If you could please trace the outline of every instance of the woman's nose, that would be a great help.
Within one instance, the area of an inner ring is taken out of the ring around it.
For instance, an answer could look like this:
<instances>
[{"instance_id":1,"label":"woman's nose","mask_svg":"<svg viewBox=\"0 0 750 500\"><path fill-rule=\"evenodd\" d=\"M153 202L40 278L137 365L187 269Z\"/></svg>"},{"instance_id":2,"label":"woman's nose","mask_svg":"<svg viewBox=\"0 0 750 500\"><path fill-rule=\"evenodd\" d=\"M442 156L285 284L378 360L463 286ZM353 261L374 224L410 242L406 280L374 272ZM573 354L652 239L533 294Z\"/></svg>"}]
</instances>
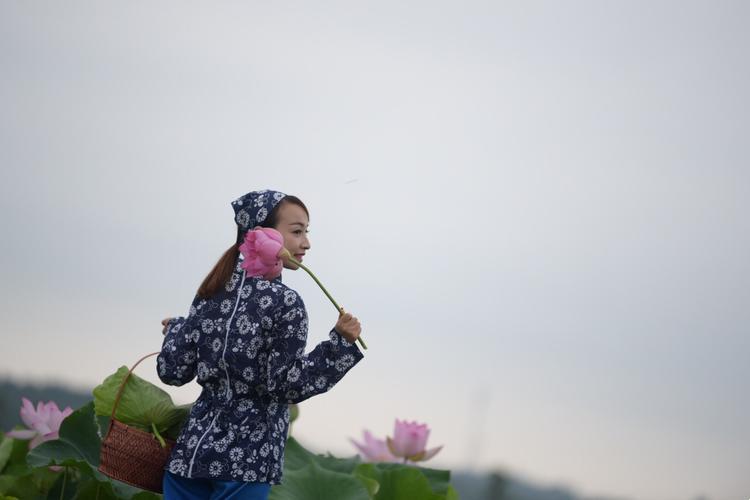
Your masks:
<instances>
[{"instance_id":1,"label":"woman's nose","mask_svg":"<svg viewBox=\"0 0 750 500\"><path fill-rule=\"evenodd\" d=\"M302 245L303 249L308 250L309 250L311 246L309 240L307 236L305 236Z\"/></svg>"}]
</instances>

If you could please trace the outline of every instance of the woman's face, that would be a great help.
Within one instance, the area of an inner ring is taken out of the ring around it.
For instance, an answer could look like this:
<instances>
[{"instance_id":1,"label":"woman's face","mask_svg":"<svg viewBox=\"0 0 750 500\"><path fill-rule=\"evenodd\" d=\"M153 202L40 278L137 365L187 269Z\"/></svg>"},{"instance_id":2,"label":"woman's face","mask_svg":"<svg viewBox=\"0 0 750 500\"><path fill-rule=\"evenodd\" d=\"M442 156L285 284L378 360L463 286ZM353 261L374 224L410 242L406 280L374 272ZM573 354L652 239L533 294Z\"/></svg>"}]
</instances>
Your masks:
<instances>
[{"instance_id":1,"label":"woman's face","mask_svg":"<svg viewBox=\"0 0 750 500\"><path fill-rule=\"evenodd\" d=\"M309 219L306 212L299 205L282 201L277 213L277 223L275 227L282 235L284 239L284 246L298 261L302 261L304 255L310 248L310 244L307 235L309 223ZM284 261L284 268L295 270L298 266L290 262Z\"/></svg>"}]
</instances>

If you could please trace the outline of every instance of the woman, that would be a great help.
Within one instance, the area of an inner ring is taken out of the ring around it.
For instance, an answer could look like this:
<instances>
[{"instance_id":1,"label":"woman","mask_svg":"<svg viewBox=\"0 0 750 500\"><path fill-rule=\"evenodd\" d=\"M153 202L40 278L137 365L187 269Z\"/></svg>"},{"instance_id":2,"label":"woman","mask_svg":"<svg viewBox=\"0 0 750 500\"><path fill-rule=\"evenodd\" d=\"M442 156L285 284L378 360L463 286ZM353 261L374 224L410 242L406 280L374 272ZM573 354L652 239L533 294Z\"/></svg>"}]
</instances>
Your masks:
<instances>
[{"instance_id":1,"label":"woman","mask_svg":"<svg viewBox=\"0 0 750 500\"><path fill-rule=\"evenodd\" d=\"M309 212L300 199L275 191L265 190L248 193L232 203L238 230L236 243L228 249L200 286L187 317L163 319L165 337L158 361L158 375L164 383L181 386L195 378L203 388L180 434L165 468L164 499L222 499L226 498L263 499L268 497L271 485L281 483L285 442L289 426L288 406L329 390L364 356L354 343L362 330L356 317L342 312L327 341L319 343L309 354L305 354L308 322L306 309L300 295L283 283L280 276L272 280L247 276L241 265L240 247L248 230L258 226L273 227L283 235L285 247L300 261L310 248L308 237ZM284 261L285 269L296 270L297 265Z\"/></svg>"}]
</instances>

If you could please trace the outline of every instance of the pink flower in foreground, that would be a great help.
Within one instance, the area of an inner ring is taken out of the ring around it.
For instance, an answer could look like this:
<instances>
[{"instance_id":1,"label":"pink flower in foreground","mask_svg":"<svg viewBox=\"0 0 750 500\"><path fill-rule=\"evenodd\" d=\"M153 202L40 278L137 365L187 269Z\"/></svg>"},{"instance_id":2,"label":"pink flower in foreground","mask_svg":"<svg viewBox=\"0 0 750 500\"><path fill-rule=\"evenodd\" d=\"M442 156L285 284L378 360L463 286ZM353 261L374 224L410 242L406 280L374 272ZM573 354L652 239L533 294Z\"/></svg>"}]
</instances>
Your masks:
<instances>
[{"instance_id":1,"label":"pink flower in foreground","mask_svg":"<svg viewBox=\"0 0 750 500\"><path fill-rule=\"evenodd\" d=\"M368 430L363 430L364 444L359 443L352 439L349 439L361 453L366 461L373 462L389 462L398 461L398 458L393 455L388 448L386 441L375 438Z\"/></svg>"},{"instance_id":2,"label":"pink flower in foreground","mask_svg":"<svg viewBox=\"0 0 750 500\"><path fill-rule=\"evenodd\" d=\"M396 456L414 462L425 461L431 458L441 450L442 446L426 450L426 445L430 431L426 424L420 424L413 422L400 421L396 418L394 429L394 437L387 437L387 444L390 451Z\"/></svg>"},{"instance_id":3,"label":"pink flower in foreground","mask_svg":"<svg viewBox=\"0 0 750 500\"><path fill-rule=\"evenodd\" d=\"M283 236L277 229L257 227L246 233L243 244L238 248L244 257L241 266L249 277L262 277L268 281L277 277L282 273L283 265L281 257L285 252Z\"/></svg>"},{"instance_id":4,"label":"pink flower in foreground","mask_svg":"<svg viewBox=\"0 0 750 500\"><path fill-rule=\"evenodd\" d=\"M68 406L62 412L54 401L50 401L45 404L40 401L35 409L32 403L26 398L22 398L23 405L20 410L20 415L22 420L28 429L26 430L17 430L6 433L7 436L20 439L31 439L30 448L33 448L45 441L58 439L59 428L63 420L74 411Z\"/></svg>"}]
</instances>

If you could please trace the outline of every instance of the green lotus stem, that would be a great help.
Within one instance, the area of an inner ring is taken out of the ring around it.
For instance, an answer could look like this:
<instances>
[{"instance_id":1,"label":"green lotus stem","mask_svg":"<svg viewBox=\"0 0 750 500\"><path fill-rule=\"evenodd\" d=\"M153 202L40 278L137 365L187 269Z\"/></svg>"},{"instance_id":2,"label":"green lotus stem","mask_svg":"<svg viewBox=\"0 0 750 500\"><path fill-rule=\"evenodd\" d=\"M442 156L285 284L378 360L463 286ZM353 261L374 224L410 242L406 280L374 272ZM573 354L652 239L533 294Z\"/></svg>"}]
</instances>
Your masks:
<instances>
[{"instance_id":1,"label":"green lotus stem","mask_svg":"<svg viewBox=\"0 0 750 500\"><path fill-rule=\"evenodd\" d=\"M64 475L62 487L60 495L60 500L61 500L65 497L64 496L66 485L68 472L68 468L69 467L65 466L64 471Z\"/></svg>"},{"instance_id":2,"label":"green lotus stem","mask_svg":"<svg viewBox=\"0 0 750 500\"><path fill-rule=\"evenodd\" d=\"M342 309L310 269L309 269L294 257L290 255L286 256L290 261L304 270L309 274L322 290L332 303L338 312L341 313ZM363 349L367 350L367 347L360 334L360 336L357 339Z\"/></svg>"},{"instance_id":3,"label":"green lotus stem","mask_svg":"<svg viewBox=\"0 0 750 500\"><path fill-rule=\"evenodd\" d=\"M160 443L162 448L166 448L166 444L164 440L158 431L154 423L152 421L151 426L154 434Z\"/></svg>"}]
</instances>

